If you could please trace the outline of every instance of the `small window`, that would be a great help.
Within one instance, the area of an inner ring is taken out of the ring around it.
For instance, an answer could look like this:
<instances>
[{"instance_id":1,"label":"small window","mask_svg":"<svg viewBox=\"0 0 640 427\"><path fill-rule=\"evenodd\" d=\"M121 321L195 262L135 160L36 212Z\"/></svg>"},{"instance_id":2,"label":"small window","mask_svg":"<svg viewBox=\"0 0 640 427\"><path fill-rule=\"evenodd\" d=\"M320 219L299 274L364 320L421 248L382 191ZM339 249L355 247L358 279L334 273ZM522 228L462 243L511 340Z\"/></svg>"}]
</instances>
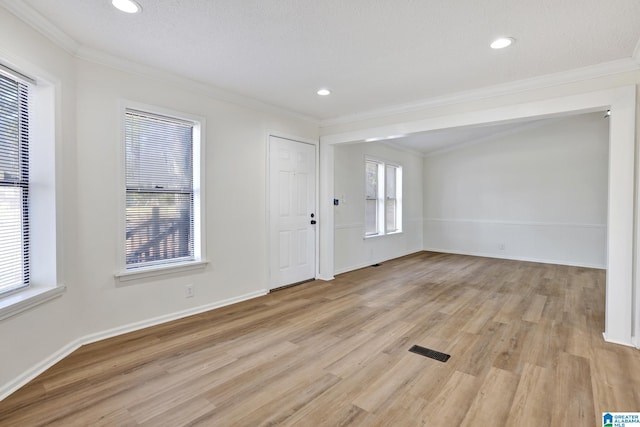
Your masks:
<instances>
[{"instance_id":1,"label":"small window","mask_svg":"<svg viewBox=\"0 0 640 427\"><path fill-rule=\"evenodd\" d=\"M386 233L391 233L400 231L399 199L400 200L398 189L399 166L386 165L385 174L385 223L386 227L385 229Z\"/></svg>"},{"instance_id":2,"label":"small window","mask_svg":"<svg viewBox=\"0 0 640 427\"><path fill-rule=\"evenodd\" d=\"M379 173L378 174L379 163L371 161L366 161L366 184L365 207L365 225L366 235L377 235L379 231L378 221L379 215Z\"/></svg>"},{"instance_id":3,"label":"small window","mask_svg":"<svg viewBox=\"0 0 640 427\"><path fill-rule=\"evenodd\" d=\"M29 243L30 239L29 226L29 86L25 83L0 74L0 295L30 286Z\"/></svg>"},{"instance_id":4,"label":"small window","mask_svg":"<svg viewBox=\"0 0 640 427\"><path fill-rule=\"evenodd\" d=\"M128 270L142 267L165 266L171 264L198 260L198 250L194 231L198 216L195 207L199 202L194 183L197 179L195 159L199 157L195 141L199 123L132 109L126 109L125 116L126 219L126 241L125 248L126 266Z\"/></svg>"},{"instance_id":5,"label":"small window","mask_svg":"<svg viewBox=\"0 0 640 427\"><path fill-rule=\"evenodd\" d=\"M401 166L389 164L381 161L367 159L365 163L365 178L366 182L365 195L365 237L369 237L402 232L402 170Z\"/></svg>"}]
</instances>

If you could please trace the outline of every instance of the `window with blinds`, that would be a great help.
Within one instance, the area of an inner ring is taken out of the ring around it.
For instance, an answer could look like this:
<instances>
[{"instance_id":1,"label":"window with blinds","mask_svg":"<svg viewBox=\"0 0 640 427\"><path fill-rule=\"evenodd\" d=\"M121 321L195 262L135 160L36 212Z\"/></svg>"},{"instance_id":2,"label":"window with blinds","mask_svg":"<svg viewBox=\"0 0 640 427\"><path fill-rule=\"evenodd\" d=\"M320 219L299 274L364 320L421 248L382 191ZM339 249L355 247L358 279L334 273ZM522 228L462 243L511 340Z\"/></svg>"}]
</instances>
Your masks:
<instances>
[{"instance_id":1,"label":"window with blinds","mask_svg":"<svg viewBox=\"0 0 640 427\"><path fill-rule=\"evenodd\" d=\"M127 109L125 113L126 216L126 267L129 269L194 260L194 123L192 122L131 109Z\"/></svg>"},{"instance_id":2,"label":"window with blinds","mask_svg":"<svg viewBox=\"0 0 640 427\"><path fill-rule=\"evenodd\" d=\"M0 295L29 286L29 169L29 85L0 73Z\"/></svg>"}]
</instances>

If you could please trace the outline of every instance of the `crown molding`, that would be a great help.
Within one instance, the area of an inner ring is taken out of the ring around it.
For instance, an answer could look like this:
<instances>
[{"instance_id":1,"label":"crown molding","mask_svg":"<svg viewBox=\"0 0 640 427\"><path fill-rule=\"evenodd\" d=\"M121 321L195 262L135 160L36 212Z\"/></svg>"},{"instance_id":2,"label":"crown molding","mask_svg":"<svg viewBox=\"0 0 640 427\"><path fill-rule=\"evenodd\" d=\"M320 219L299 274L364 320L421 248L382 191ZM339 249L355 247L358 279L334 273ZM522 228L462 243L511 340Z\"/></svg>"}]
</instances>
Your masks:
<instances>
[{"instance_id":1,"label":"crown molding","mask_svg":"<svg viewBox=\"0 0 640 427\"><path fill-rule=\"evenodd\" d=\"M336 125L347 124L370 119L374 119L392 115L407 113L425 109L441 107L447 105L474 101L531 90L536 90L621 73L640 70L640 41L634 54L635 58L627 58L594 65L556 73L475 89L422 100L417 102L397 105L384 108L320 121L321 128Z\"/></svg>"},{"instance_id":2,"label":"crown molding","mask_svg":"<svg viewBox=\"0 0 640 427\"><path fill-rule=\"evenodd\" d=\"M56 26L25 2L21 0L0 0L0 5L19 18L53 42L71 54L75 54L81 45Z\"/></svg>"},{"instance_id":3,"label":"crown molding","mask_svg":"<svg viewBox=\"0 0 640 427\"><path fill-rule=\"evenodd\" d=\"M104 52L83 46L80 46L77 51L75 56L79 59L109 67L114 69L173 84L181 88L197 93L206 95L217 100L232 103L241 107L254 109L262 112L283 115L319 125L318 119L289 110L243 95L239 94L188 78L160 70L160 69L108 54Z\"/></svg>"},{"instance_id":4,"label":"crown molding","mask_svg":"<svg viewBox=\"0 0 640 427\"><path fill-rule=\"evenodd\" d=\"M214 98L245 107L272 113L281 114L325 127L350 123L392 115L414 112L420 110L473 101L530 90L535 90L621 73L640 70L640 39L631 57L557 73L476 89L426 99L411 103L397 105L369 111L322 120L312 117L207 84L199 82L114 56L83 46L22 0L0 0L0 5L65 50L78 58L124 71L171 82L191 90L206 94Z\"/></svg>"}]
</instances>

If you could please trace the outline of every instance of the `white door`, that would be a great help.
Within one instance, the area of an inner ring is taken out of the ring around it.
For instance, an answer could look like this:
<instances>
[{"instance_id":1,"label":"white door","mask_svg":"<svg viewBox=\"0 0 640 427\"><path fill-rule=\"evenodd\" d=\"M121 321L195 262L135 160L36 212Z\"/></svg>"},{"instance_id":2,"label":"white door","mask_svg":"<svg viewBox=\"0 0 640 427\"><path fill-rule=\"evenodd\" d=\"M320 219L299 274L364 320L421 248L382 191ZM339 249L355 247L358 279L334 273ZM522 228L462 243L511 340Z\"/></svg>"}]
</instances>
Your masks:
<instances>
[{"instance_id":1,"label":"white door","mask_svg":"<svg viewBox=\"0 0 640 427\"><path fill-rule=\"evenodd\" d=\"M269 142L269 182L270 194L269 211L270 233L270 285L271 289L315 278L316 215L315 204L315 146L308 144L271 136Z\"/></svg>"}]
</instances>

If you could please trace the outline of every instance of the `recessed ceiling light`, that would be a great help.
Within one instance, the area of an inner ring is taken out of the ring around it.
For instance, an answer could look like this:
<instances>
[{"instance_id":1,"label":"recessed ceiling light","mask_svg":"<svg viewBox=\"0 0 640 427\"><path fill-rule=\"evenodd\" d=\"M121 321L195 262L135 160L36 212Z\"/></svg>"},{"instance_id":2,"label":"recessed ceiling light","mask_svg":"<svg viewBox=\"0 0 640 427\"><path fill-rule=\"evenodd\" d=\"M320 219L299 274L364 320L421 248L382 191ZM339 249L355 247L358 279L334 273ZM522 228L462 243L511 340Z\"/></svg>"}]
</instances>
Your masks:
<instances>
[{"instance_id":1,"label":"recessed ceiling light","mask_svg":"<svg viewBox=\"0 0 640 427\"><path fill-rule=\"evenodd\" d=\"M321 89L320 88L317 92L318 95L323 96L327 96L331 94L331 91L325 88Z\"/></svg>"},{"instance_id":2,"label":"recessed ceiling light","mask_svg":"<svg viewBox=\"0 0 640 427\"><path fill-rule=\"evenodd\" d=\"M142 9L138 3L133 0L112 0L111 2L114 7L123 12L131 14L139 13Z\"/></svg>"},{"instance_id":3,"label":"recessed ceiling light","mask_svg":"<svg viewBox=\"0 0 640 427\"><path fill-rule=\"evenodd\" d=\"M491 48L496 49L500 49L505 48L509 46L514 42L515 42L515 39L510 37L505 37L507 38L499 38L493 41L490 45Z\"/></svg>"}]
</instances>

